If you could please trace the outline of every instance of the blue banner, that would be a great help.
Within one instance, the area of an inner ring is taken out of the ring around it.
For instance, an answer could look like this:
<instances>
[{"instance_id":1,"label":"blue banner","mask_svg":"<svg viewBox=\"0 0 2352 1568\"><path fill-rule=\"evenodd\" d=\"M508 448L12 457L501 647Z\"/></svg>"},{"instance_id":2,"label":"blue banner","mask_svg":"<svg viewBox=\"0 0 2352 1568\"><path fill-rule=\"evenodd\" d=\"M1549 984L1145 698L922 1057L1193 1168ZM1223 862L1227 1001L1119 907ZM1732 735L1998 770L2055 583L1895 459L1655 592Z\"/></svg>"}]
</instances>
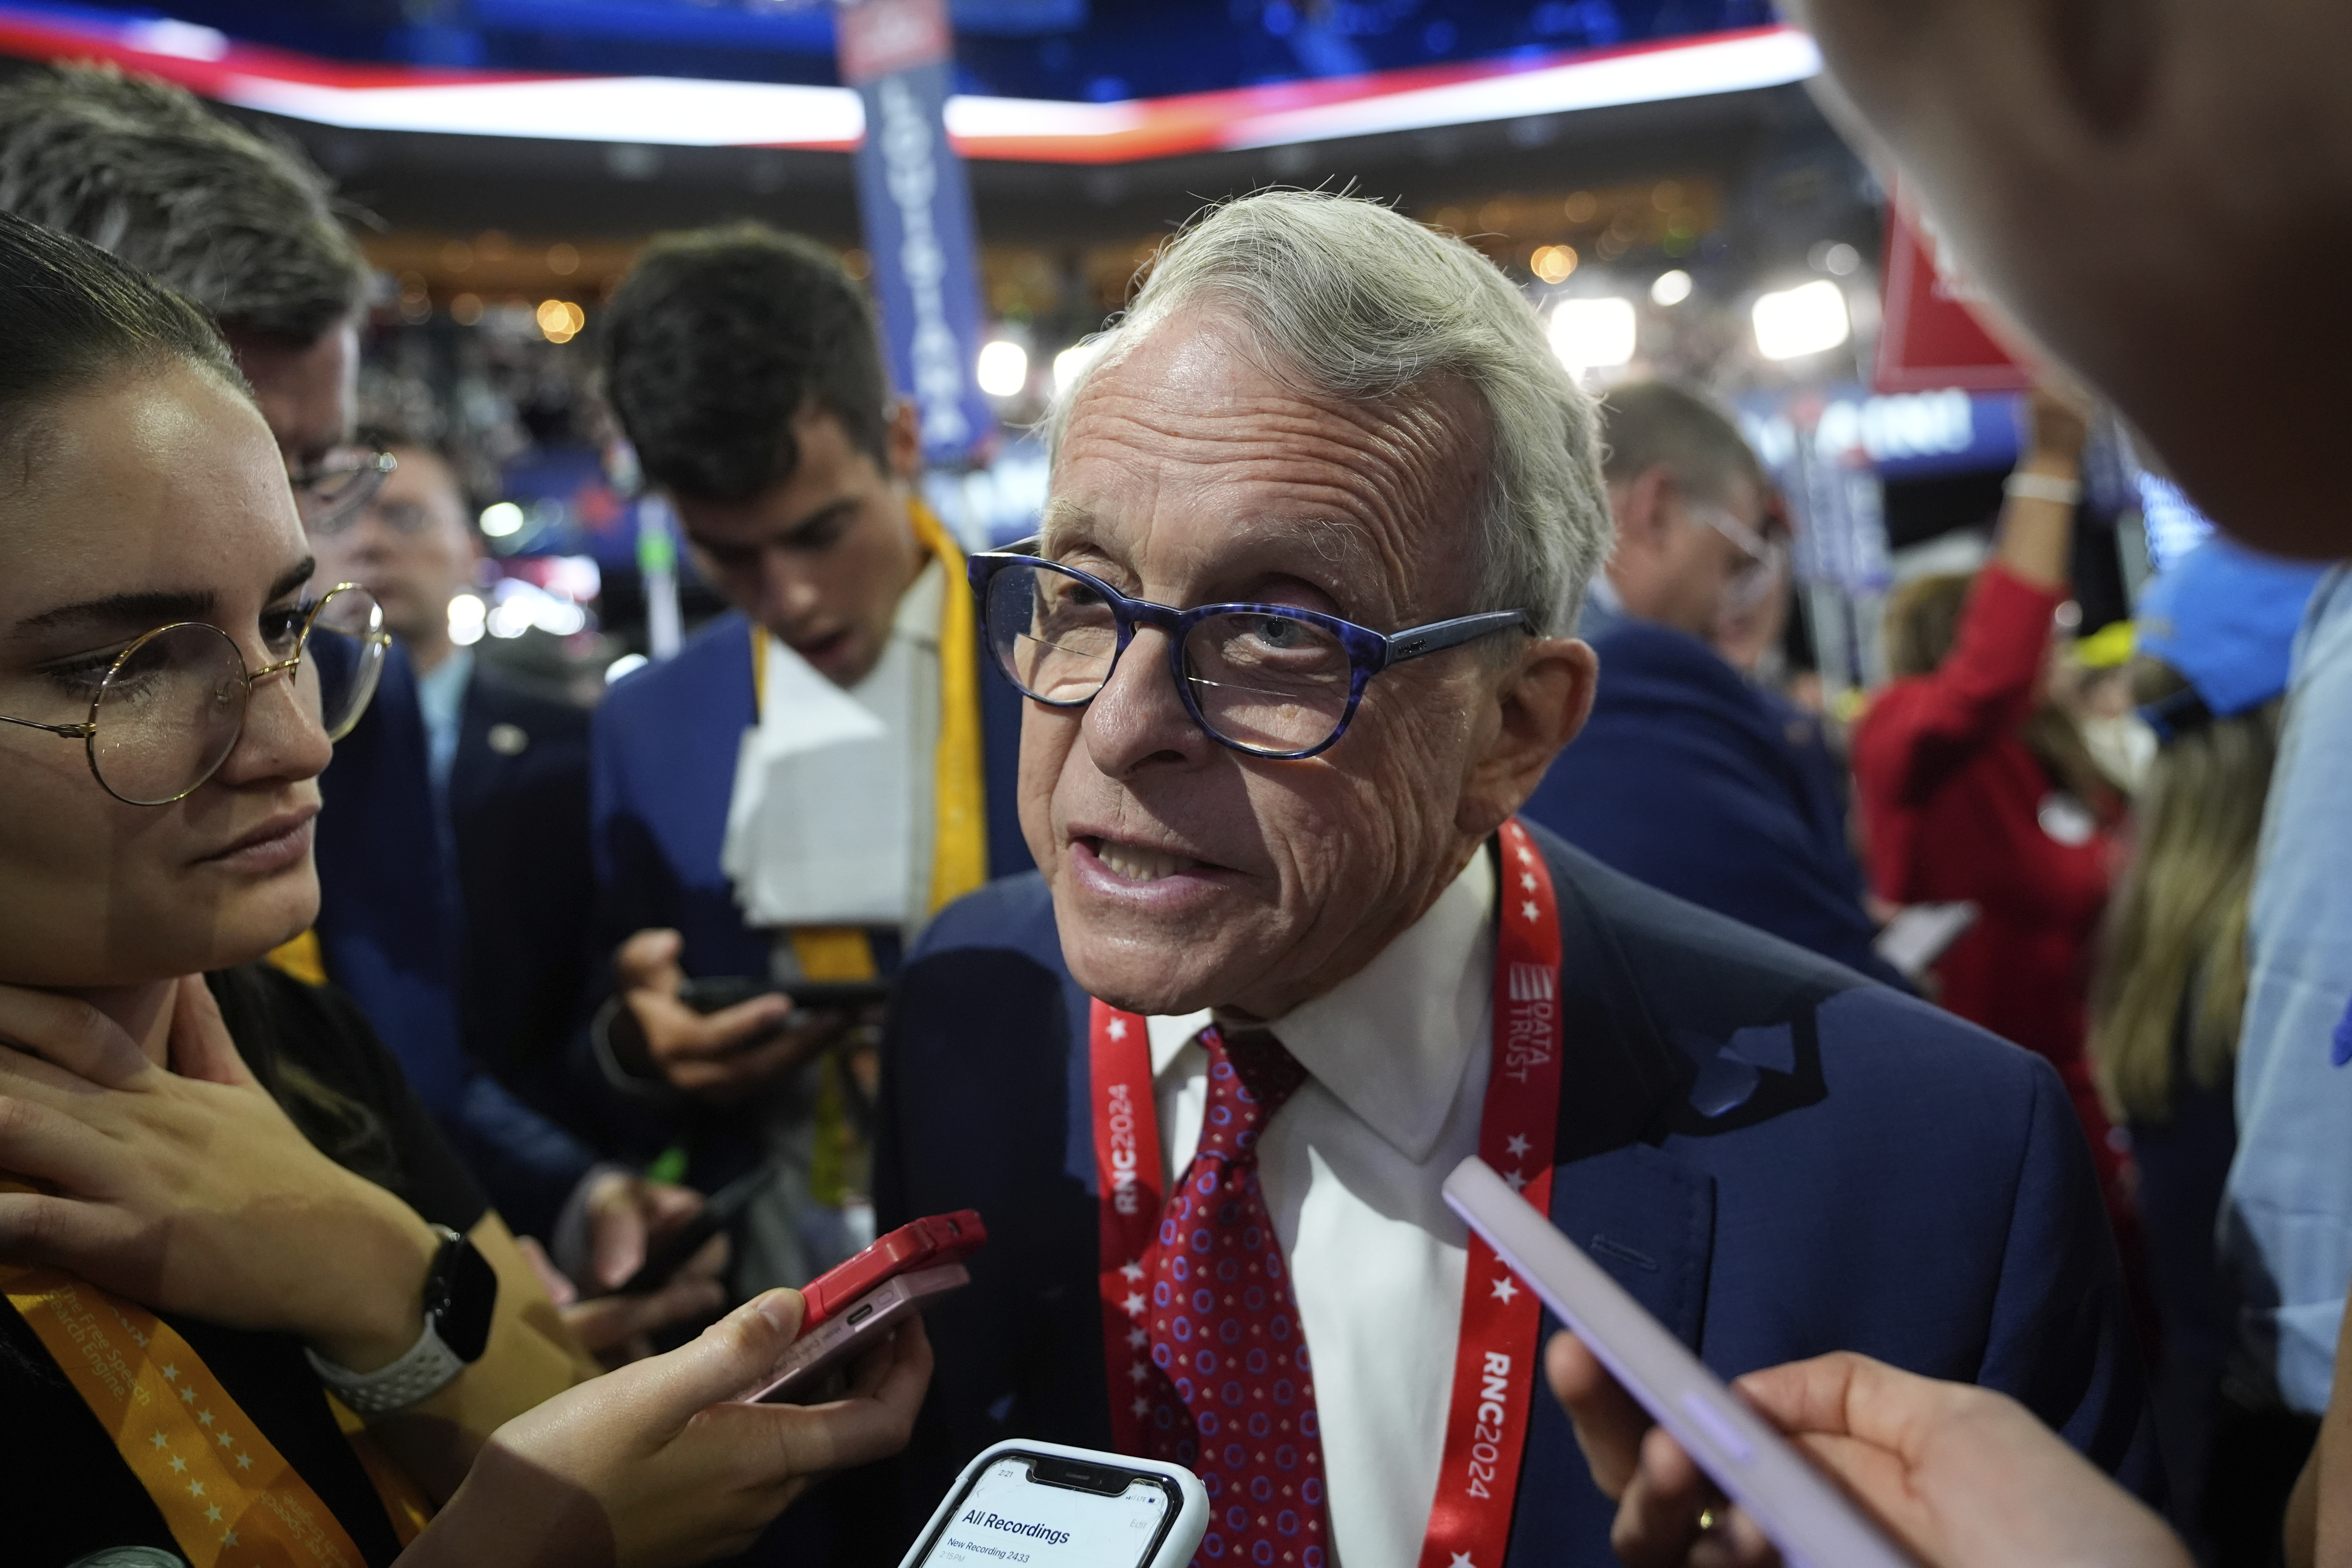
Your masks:
<instances>
[{"instance_id":1,"label":"blue banner","mask_svg":"<svg viewBox=\"0 0 2352 1568\"><path fill-rule=\"evenodd\" d=\"M945 132L943 110L950 89L950 64L938 59L859 84L866 127L856 159L862 221L896 385L918 404L925 459L936 465L961 466L980 459L995 434L994 417L974 378L982 330L974 218L966 173Z\"/></svg>"}]
</instances>

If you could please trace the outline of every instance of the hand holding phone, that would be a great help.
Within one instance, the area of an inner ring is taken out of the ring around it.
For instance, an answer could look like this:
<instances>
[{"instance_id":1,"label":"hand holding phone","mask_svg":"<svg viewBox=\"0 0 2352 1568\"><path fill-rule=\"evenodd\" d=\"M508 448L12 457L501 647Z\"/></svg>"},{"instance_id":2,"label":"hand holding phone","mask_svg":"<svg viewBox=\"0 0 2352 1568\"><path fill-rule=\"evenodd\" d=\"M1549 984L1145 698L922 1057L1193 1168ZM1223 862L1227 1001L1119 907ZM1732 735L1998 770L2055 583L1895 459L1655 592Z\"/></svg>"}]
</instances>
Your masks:
<instances>
[{"instance_id":1,"label":"hand holding phone","mask_svg":"<svg viewBox=\"0 0 2352 1568\"><path fill-rule=\"evenodd\" d=\"M1780 1551L1792 1568L1917 1568L1916 1563L1826 1476L1732 1392L1641 1305L1482 1161L1473 1156L1457 1166L1444 1184L1444 1198L1578 1337L1623 1389L1651 1415Z\"/></svg>"},{"instance_id":2,"label":"hand holding phone","mask_svg":"<svg viewBox=\"0 0 2352 1568\"><path fill-rule=\"evenodd\" d=\"M965 1210L918 1220L893 1231L803 1289L804 1312L800 1333L768 1384L747 1398L757 1403L803 1403L821 1396L835 1373L871 1345L886 1340L898 1323L970 1282L961 1262L985 1244L987 1232L976 1211Z\"/></svg>"}]
</instances>

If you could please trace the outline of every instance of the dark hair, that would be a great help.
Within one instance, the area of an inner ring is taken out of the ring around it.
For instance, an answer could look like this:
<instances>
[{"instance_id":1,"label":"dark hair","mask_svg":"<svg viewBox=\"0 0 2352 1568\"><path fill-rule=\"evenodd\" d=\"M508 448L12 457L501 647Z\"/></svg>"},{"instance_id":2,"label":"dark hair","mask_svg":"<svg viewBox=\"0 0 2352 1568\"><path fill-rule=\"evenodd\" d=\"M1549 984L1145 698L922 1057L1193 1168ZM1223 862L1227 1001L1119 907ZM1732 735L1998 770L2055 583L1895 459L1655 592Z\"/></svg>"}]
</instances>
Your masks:
<instances>
[{"instance_id":1,"label":"dark hair","mask_svg":"<svg viewBox=\"0 0 2352 1568\"><path fill-rule=\"evenodd\" d=\"M201 366L243 395L250 395L218 333L199 310L142 273L90 245L0 211L0 449L14 453L31 431L37 411L126 369L160 369L176 361ZM22 468L13 455L6 468Z\"/></svg>"},{"instance_id":2,"label":"dark hair","mask_svg":"<svg viewBox=\"0 0 2352 1568\"><path fill-rule=\"evenodd\" d=\"M289 1054L280 1024L285 1005L272 1003L273 991L300 995L307 987L257 962L230 969L207 973L205 979L221 1010L223 1023L249 1069L311 1144L340 1165L381 1186L399 1191L404 1173L388 1126L373 1107L325 1083Z\"/></svg>"},{"instance_id":3,"label":"dark hair","mask_svg":"<svg viewBox=\"0 0 2352 1568\"><path fill-rule=\"evenodd\" d=\"M1630 384L1612 389L1601 402L1604 479L1612 485L1632 480L1653 467L1664 465L1696 500L1722 501L1737 479L1744 478L1761 489L1765 483L1759 461L1732 420L1710 399L1693 390L1671 383L1653 381Z\"/></svg>"},{"instance_id":4,"label":"dark hair","mask_svg":"<svg viewBox=\"0 0 2352 1568\"><path fill-rule=\"evenodd\" d=\"M224 325L307 346L350 315L362 300L370 269L339 214L330 182L298 152L223 119L179 87L96 65L38 68L0 89L0 208L96 244L194 300Z\"/></svg>"},{"instance_id":5,"label":"dark hair","mask_svg":"<svg viewBox=\"0 0 2352 1568\"><path fill-rule=\"evenodd\" d=\"M811 405L838 418L852 446L887 469L887 383L873 315L862 293L829 252L809 240L746 223L656 238L613 297L599 326L604 393L650 479L681 495L719 501L744 501L790 477L800 457L790 422Z\"/></svg>"}]
</instances>

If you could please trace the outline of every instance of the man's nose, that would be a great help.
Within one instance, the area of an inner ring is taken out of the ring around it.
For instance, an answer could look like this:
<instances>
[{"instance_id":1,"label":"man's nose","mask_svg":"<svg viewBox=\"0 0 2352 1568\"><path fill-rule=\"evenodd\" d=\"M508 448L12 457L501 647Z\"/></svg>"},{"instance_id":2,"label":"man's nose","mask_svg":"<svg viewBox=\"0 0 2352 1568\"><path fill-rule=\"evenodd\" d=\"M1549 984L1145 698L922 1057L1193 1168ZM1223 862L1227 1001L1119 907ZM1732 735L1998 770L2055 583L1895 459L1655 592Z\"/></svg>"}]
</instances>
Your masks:
<instances>
[{"instance_id":1,"label":"man's nose","mask_svg":"<svg viewBox=\"0 0 2352 1568\"><path fill-rule=\"evenodd\" d=\"M823 593L817 582L789 552L772 549L761 555L759 592L761 621L771 626L787 626L805 620L822 607Z\"/></svg>"},{"instance_id":2,"label":"man's nose","mask_svg":"<svg viewBox=\"0 0 2352 1568\"><path fill-rule=\"evenodd\" d=\"M1089 705L1083 721L1083 732L1091 759L1106 776L1123 777L1153 762L1196 763L1216 749L1216 744L1192 719L1180 697L1169 663L1168 634L1155 627L1139 626L1109 678Z\"/></svg>"}]
</instances>

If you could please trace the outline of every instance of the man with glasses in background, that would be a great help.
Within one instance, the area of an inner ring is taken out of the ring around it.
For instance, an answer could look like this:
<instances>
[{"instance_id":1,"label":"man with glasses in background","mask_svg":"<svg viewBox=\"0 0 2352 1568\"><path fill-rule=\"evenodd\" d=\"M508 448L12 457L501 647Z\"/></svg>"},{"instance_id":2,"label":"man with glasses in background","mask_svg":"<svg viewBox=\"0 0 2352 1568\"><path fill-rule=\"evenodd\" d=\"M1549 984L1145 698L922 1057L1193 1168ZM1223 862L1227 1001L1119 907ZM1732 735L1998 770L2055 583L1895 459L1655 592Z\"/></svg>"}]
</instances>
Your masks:
<instances>
[{"instance_id":1,"label":"man with glasses in background","mask_svg":"<svg viewBox=\"0 0 2352 1568\"><path fill-rule=\"evenodd\" d=\"M1621 872L1889 982L1907 984L1876 952L1862 874L1849 847L1841 776L1821 763L1820 721L1747 680L1714 647L1720 627L1763 594L1786 591L1786 547L1768 534L1769 480L1730 418L1697 392L1657 381L1616 387L1602 401L1604 468L1616 544L1593 586L1579 628L1601 658L1593 711L1580 743L1560 754L1524 812Z\"/></svg>"},{"instance_id":2,"label":"man with glasses in background","mask_svg":"<svg viewBox=\"0 0 2352 1568\"><path fill-rule=\"evenodd\" d=\"M295 152L233 124L177 87L96 66L33 68L0 86L0 208L105 247L193 300L218 322L283 454L306 530L322 542L358 515L397 468L393 455L352 442L359 328L370 268L344 225L330 182ZM649 1227L677 1224L680 1197L610 1170L590 1173L590 1152L474 1066L464 1053L457 1005L452 878L435 820L415 671L396 642L384 660L373 698L320 781L324 803L314 844L322 896L315 928L272 956L297 977L341 986L400 1058L412 1085L475 1159L485 1185L517 1233L550 1234L568 1212L610 1281L632 1270ZM594 1334L608 1313L581 1321Z\"/></svg>"}]
</instances>

